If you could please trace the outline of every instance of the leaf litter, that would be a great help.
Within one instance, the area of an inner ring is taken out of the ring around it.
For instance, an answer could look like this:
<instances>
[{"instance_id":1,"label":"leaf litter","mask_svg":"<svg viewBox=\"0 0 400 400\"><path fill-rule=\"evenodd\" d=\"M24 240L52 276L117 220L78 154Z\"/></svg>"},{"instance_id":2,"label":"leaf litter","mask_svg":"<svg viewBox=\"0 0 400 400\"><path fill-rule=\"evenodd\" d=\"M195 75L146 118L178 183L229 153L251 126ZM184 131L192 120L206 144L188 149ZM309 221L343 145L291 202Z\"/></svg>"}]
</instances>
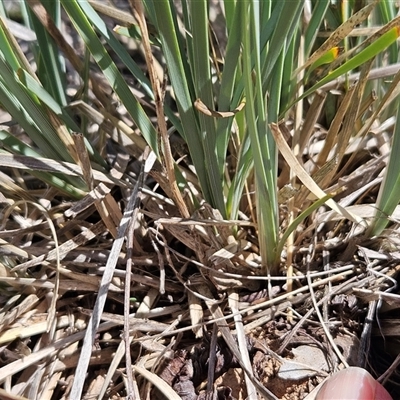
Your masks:
<instances>
[{"instance_id":1,"label":"leaf litter","mask_svg":"<svg viewBox=\"0 0 400 400\"><path fill-rule=\"evenodd\" d=\"M219 398L243 398L248 395L223 378L230 370L242 375L243 367L253 378L255 391L263 387L274 393L268 398L302 398L324 380L327 374L326 367L315 370L315 349L323 356L331 372L344 363L354 365L361 361L353 355L366 353L363 362L368 360L368 345L384 333L396 338L388 329L390 319L384 318L362 338L363 319L372 303L380 302L387 315L397 309L398 295L392 292L398 268L398 242L395 232L372 242L352 233L354 226L322 207L298 232L293 292L285 292L286 277L259 276L257 266L259 259L253 225L246 222L222 221L206 204L189 220L176 219L179 213L162 195L153 196L150 190L143 194L135 222L130 228L135 234L130 250L124 241L119 252L112 254L116 239L109 226L121 218L115 207L125 211L128 197L133 193L125 179L118 186L96 180L94 190L102 190L100 196L90 193L82 200L65 202L55 191L38 187L29 194L46 207L56 229L59 246L59 294L56 305L56 325L53 339L48 330L50 303L56 283L57 258L54 239L45 217L27 202L20 202L10 209L20 196L8 189L2 191L3 224L0 234L2 247L1 277L2 287L1 360L0 377L10 392L28 398L68 398L81 354L83 340L91 318L97 318L99 328L94 330L88 361L83 398L103 394L109 398L124 397L127 383L124 352L113 362L123 342L124 312L129 314L129 346L132 362L134 391L141 397L162 398L167 383L181 398L203 399L209 391ZM365 218L366 197L373 198L374 187L364 189L363 183L377 178L384 165L371 158L370 163L364 162L335 184L346 186L336 201L348 206L350 196L353 212ZM111 276L103 313L94 314L96 297L110 257L115 259L115 273ZM132 268L128 310L124 310L124 286L129 251ZM236 241L229 235L229 227L235 225L244 241ZM297 362L296 355L303 347L309 357ZM20 177L14 171L3 167L14 183ZM328 340L322 325L327 325L332 340ZM154 179L149 177L144 185L154 187ZM236 341L240 336L245 340L246 347ZM108 213L99 213L99 202ZM340 350L341 358L333 349L333 343ZM214 387L220 376L224 384ZM297 372L293 375L288 374L291 367Z\"/></svg>"},{"instance_id":2,"label":"leaf litter","mask_svg":"<svg viewBox=\"0 0 400 400\"><path fill-rule=\"evenodd\" d=\"M285 247L281 261L281 276L261 276L256 222L241 215L238 221L225 220L205 202L187 218L182 218L170 189L168 176L157 161L143 172L148 153L139 134L127 125L116 131L116 120L101 109L107 140L104 157L112 168L108 175L88 168L84 153L80 153L81 166L24 156L0 158L1 178L0 281L0 382L12 398L68 399L74 382L82 380L82 398L160 398L196 400L207 399L307 399L330 373L347 365L370 365L396 389L399 372L392 349L399 335L396 329L399 299L397 284L399 252L398 211L391 216L392 224L379 238L365 239L357 221L370 218L387 157L387 129L378 129L386 123L374 118L373 130L362 137L347 137L346 151L340 150L341 161L321 187L326 193L335 193L334 204L346 209L354 223L323 205L297 228L292 250ZM314 121L309 136L309 145L303 148L302 177L309 183L316 165L324 165L338 149L333 136ZM92 188L81 200L67 198L28 173L31 169L79 175L89 181ZM311 193L300 187L281 202L282 226L286 218L288 200L294 196L308 202ZM94 131L99 128L99 110L75 107L75 113L88 116ZM288 251L293 253L293 275L285 276ZM130 122L122 107L116 108L109 104L120 121ZM180 167L187 176L192 176L188 158ZM292 120L281 122L291 135ZM351 122L356 123L360 115L352 111ZM32 201L42 205L45 212L31 205ZM46 216L55 227L56 239ZM181 156L172 149L175 162ZM124 134L124 144L115 139ZM47 324L55 316L52 330ZM5 114L1 116L3 123L10 117Z\"/></svg>"}]
</instances>

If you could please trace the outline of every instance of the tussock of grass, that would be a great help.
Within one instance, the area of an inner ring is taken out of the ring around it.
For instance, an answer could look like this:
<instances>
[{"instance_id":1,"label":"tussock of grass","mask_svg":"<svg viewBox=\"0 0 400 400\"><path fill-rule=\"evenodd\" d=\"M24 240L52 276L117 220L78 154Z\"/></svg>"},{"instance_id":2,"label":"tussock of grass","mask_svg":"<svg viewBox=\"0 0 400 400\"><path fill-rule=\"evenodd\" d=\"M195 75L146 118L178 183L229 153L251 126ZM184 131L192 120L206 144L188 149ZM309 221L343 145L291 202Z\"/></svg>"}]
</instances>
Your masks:
<instances>
[{"instance_id":1,"label":"tussock of grass","mask_svg":"<svg viewBox=\"0 0 400 400\"><path fill-rule=\"evenodd\" d=\"M277 350L281 354L304 324L320 324L314 313L316 306L322 310L321 318L328 318L333 338L344 328L346 332L360 333L364 307L378 300L392 285L389 277L396 273L397 243L382 237L382 249L371 250L371 243L364 243L337 214L321 210L313 214L300 226L293 246L294 260L293 291L287 294L282 287L287 278L259 276L260 261L253 223L245 220L235 221L224 220L209 207L205 205L187 221L172 216L180 215L175 206L161 193L153 195L149 189L158 187L152 178L148 178L137 213L131 248L124 244L116 261L116 269L108 290L105 312L99 317L99 329L89 362L89 374L86 380L85 396L97 396L102 389L112 398L125 391L122 379L124 360L122 329L124 325L124 313L128 313L131 356L134 364L134 382L142 397L148 389L141 365L155 373L174 356L171 349L196 343L216 320L219 327L227 325L235 332L252 335L274 319L286 318L290 309L293 329ZM60 399L68 394L68 382L74 378L83 337L106 266L111 254L121 215L117 210L124 209L132 193L131 185L123 177L131 174L128 168L121 172L120 185L95 181L95 189L81 200L65 202L56 190L41 189L39 180L27 181L33 190L27 192L37 202L44 205L55 226L59 245L59 298L57 302L54 331L48 330L50 299L56 282L57 258L53 236L43 213L26 202L22 202L8 213L8 208L21 196L3 183L3 225L0 234L2 245L2 321L0 338L4 356L0 377L24 394L37 385L31 377L34 371L42 371L36 398L47 396ZM386 158L380 151L379 143L385 143L384 132L358 141L346 158L353 158L339 180L329 188L329 192L339 192L335 200L363 218L371 218L373 206L367 211L368 200L374 198ZM357 296L355 315L327 314L329 301L338 296ZM130 292L135 297L124 312L124 286L127 260L131 261ZM233 306L225 307L224 293L239 293L241 298L236 307L241 317L234 323ZM16 160L14 169L8 169L8 179L15 184L26 176ZM323 142L323 136L317 129L311 146L306 147L305 157L310 157ZM269 281L279 293L268 300L268 293L261 290ZM94 385L102 368L108 371L108 379L102 378L102 384ZM117 148L110 142L109 148L116 152ZM232 234L231 227L236 227L236 238ZM346 357L341 352L335 357ZM261 299L253 298L259 292ZM231 351L247 351L242 348Z\"/></svg>"},{"instance_id":2,"label":"tussock of grass","mask_svg":"<svg viewBox=\"0 0 400 400\"><path fill-rule=\"evenodd\" d=\"M400 216L395 190L382 194L383 182L396 183L391 136L398 137L393 108L398 73L375 97L370 89L376 79L388 73L384 62L370 73L373 64L366 59L352 86L322 87L318 93L288 110L280 120L257 119L250 134L246 129L251 114L262 104L230 93L238 102L230 105L222 93L214 98L222 108L203 103L209 94L206 90L195 104L204 106L200 115L193 102L188 120L179 123L183 100L190 103L192 93L178 92L174 82L159 85L154 74L150 83L140 70L141 85L126 84L136 67L122 57L139 54L127 44L115 65L110 62L119 48L114 37L104 46L71 0L61 24L74 40L81 42L68 17L97 39L87 46L110 61L105 67L98 58L101 73L87 60L85 74L84 54L72 54L61 36L55 41L71 64L64 77L71 101L57 106L50 100L56 94L47 95L27 79L27 88L9 71L14 87L24 91L23 100L31 99L25 126L16 119L16 108L3 106L1 113L0 186L0 382L5 392L28 399L122 398L129 394L141 398L182 398L186 394L216 392L215 382L226 377L225 369L240 368L246 386L236 398L305 398L332 370L350 365L369 365L394 382L399 371L369 354L371 340L380 345L380 337L398 340L390 322L398 304L397 281L399 252L398 223ZM276 141L260 144L276 155L275 193L277 230L273 250L265 248L260 197L260 166L271 165L266 155L253 165L251 146L261 138L260 126ZM280 381L279 369L299 342L323 348L330 370L312 372L300 381ZM40 148L35 117L47 118L47 133L68 136L68 146ZM157 52L170 39L158 31L154 20L145 36L144 20L130 35L141 36ZM260 73L243 83L245 95L260 96L262 87L269 93L276 82L262 81ZM283 105L268 105L268 118L301 97L303 82L294 80ZM194 137L211 124L213 132L225 132L226 143L215 141L218 151ZM287 61L276 52L273 67L268 63L244 67L259 72L281 68L280 83L285 81ZM113 7L97 7L109 24L133 19L122 12L113 15ZM206 170L219 161L220 146L226 146L226 156L213 172L222 182L210 182ZM208 78L198 71L199 77L216 81L223 62L213 60ZM154 128L167 114L161 139ZM186 6L178 16L186 24L191 18ZM226 25L240 16L227 9ZM30 52L11 59L22 66ZM147 71L152 72L152 56L147 46ZM334 10L324 10L326 20L333 24ZM266 269L264 250L275 257ZM106 29L87 8L83 8L98 26ZM188 137L191 116L198 125ZM385 223L373 222L376 215L385 216ZM382 214L376 213L378 199L382 199ZM379 314L379 331L371 322ZM272 35L269 39L276 46L280 40ZM39 14L53 11L33 8ZM199 172L199 161L208 161ZM346 32L341 39L354 39Z\"/></svg>"}]
</instances>

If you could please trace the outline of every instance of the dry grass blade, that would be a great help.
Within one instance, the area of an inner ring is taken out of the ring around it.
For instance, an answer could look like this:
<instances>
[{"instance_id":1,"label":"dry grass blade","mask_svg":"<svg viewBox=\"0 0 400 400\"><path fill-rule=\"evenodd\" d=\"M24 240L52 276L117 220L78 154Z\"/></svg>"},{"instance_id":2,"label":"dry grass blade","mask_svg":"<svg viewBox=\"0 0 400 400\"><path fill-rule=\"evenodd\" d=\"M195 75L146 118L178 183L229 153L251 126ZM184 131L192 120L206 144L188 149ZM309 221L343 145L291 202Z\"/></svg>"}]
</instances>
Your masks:
<instances>
[{"instance_id":1,"label":"dry grass blade","mask_svg":"<svg viewBox=\"0 0 400 400\"><path fill-rule=\"evenodd\" d=\"M137 182L130 198L122 219L118 228L117 237L113 243L112 249L104 272L96 302L93 310L93 314L89 321L85 336L81 354L77 367L76 376L71 391L71 398L80 398L83 389L84 381L89 362L96 333L107 297L108 289L112 279L114 270L125 239L126 231L128 228L132 214L138 206L139 194L140 190L143 185L144 171L145 166L143 166L143 170L141 174L141 179ZM154 159L149 157L147 161L154 162ZM145 169L149 168L147 164Z\"/></svg>"},{"instance_id":2,"label":"dry grass blade","mask_svg":"<svg viewBox=\"0 0 400 400\"><path fill-rule=\"evenodd\" d=\"M248 350L247 342L244 329L241 315L238 313L239 309L238 305L239 301L239 296L237 292L231 291L228 298L229 305L234 316L237 338L239 350L241 354L241 359L243 363L248 370L252 370L252 366ZM252 400L257 400L257 396L256 387L246 374L245 378L247 393L247 399Z\"/></svg>"},{"instance_id":3,"label":"dry grass blade","mask_svg":"<svg viewBox=\"0 0 400 400\"><path fill-rule=\"evenodd\" d=\"M27 2L36 16L47 29L59 46L67 56L67 57L77 71L81 71L83 68L83 64L76 52L73 48L65 39L65 38L47 12L44 6L37 0L28 0Z\"/></svg>"},{"instance_id":4,"label":"dry grass blade","mask_svg":"<svg viewBox=\"0 0 400 400\"><path fill-rule=\"evenodd\" d=\"M2 154L0 160L0 165L4 167L17 168L17 169L26 170L41 171L64 174L74 176L83 176L83 170L78 165L66 162L61 162L47 158L35 157L11 154ZM109 184L115 184L116 182L100 171L93 170L93 180L103 182Z\"/></svg>"},{"instance_id":5,"label":"dry grass blade","mask_svg":"<svg viewBox=\"0 0 400 400\"><path fill-rule=\"evenodd\" d=\"M4 277L0 277L0 281L8 284L16 288L23 288L24 286L28 286L32 288L50 289L53 290L55 285L51 282L44 280L29 278ZM60 289L67 291L73 291L79 289L86 291L92 291L98 288L98 279L95 277L96 283L91 283L94 279L90 279L88 283L85 275L81 274L80 279L74 280L64 280L60 282ZM111 285L110 290L120 292L121 290L112 286ZM72 273L68 272L68 276ZM63 272L61 269L60 271L62 274Z\"/></svg>"},{"instance_id":6,"label":"dry grass blade","mask_svg":"<svg viewBox=\"0 0 400 400\"><path fill-rule=\"evenodd\" d=\"M42 205L35 203L30 204L35 207L42 213L43 213L50 228L53 237L55 248L56 268L56 272L53 295L49 309L49 317L47 323L47 327L46 331L49 332L51 329L51 336L53 337L55 332L56 304L58 297L59 293L60 275L60 255L58 239L56 230L54 224L47 211ZM4 218L8 218L14 208L26 203L26 201L22 200L16 202L6 210Z\"/></svg>"},{"instance_id":7,"label":"dry grass blade","mask_svg":"<svg viewBox=\"0 0 400 400\"><path fill-rule=\"evenodd\" d=\"M8 29L12 34L15 38L30 42L32 42L36 41L36 35L34 31L19 23L11 19L1 17L2 22L2 25L7 25Z\"/></svg>"},{"instance_id":8,"label":"dry grass blade","mask_svg":"<svg viewBox=\"0 0 400 400\"><path fill-rule=\"evenodd\" d=\"M327 327L319 309L315 295L314 291L311 285L311 280L308 274L307 279L307 281L309 286L311 297L313 303L314 309L316 312L321 323L321 325L325 333L327 338L338 357L345 367L349 366L345 358L334 341L332 336Z\"/></svg>"},{"instance_id":9,"label":"dry grass blade","mask_svg":"<svg viewBox=\"0 0 400 400\"><path fill-rule=\"evenodd\" d=\"M79 332L65 338L52 343L52 344L38 351L20 359L10 363L0 369L0 382L4 382L5 379L12 376L21 371L25 369L29 366L33 365L52 355L59 350L64 348L69 345L77 342L83 339L84 335L84 332ZM98 331L100 332L108 330L115 326L115 323L107 322L100 325Z\"/></svg>"},{"instance_id":10,"label":"dry grass blade","mask_svg":"<svg viewBox=\"0 0 400 400\"><path fill-rule=\"evenodd\" d=\"M165 396L168 400L182 400L180 396L178 396L176 392L162 379L155 374L151 372L144 368L138 366L134 366L134 371L139 374L143 376L145 378L160 390Z\"/></svg>"},{"instance_id":11,"label":"dry grass blade","mask_svg":"<svg viewBox=\"0 0 400 400\"><path fill-rule=\"evenodd\" d=\"M188 294L189 311L190 315L191 323L193 327L193 331L196 338L201 338L203 335L203 327L201 323L203 320L204 313L203 312L202 303L200 299L194 294L189 289Z\"/></svg>"},{"instance_id":12,"label":"dry grass blade","mask_svg":"<svg viewBox=\"0 0 400 400\"><path fill-rule=\"evenodd\" d=\"M382 20L376 0L357 12L350 3L337 10L320 2L298 2L295 14L286 2L216 2L177 2L166 0L115 0L115 7L96 1L62 0L49 7L39 0L18 3L30 9L37 42L18 42L0 20L0 35L16 48L0 65L0 89L8 84L8 70L20 71L9 98L17 97L19 87L37 95L43 108L40 133L45 122L65 141L57 147L73 147L73 163L50 160L22 123L22 115L2 99L0 158L0 381L6 391L27 399L133 398L150 400L189 398L303 399L340 365L354 365L352 349L363 355L384 337L386 351L398 337L398 320L392 317L400 305L398 289L393 286L400 270L399 205L389 217L390 230L371 240L361 224L373 217L395 125L394 102L400 92L399 79L398 50L393 39L400 17L368 27L371 21ZM375 54L375 71L366 61L347 64L387 31L392 44ZM321 75L341 64L362 72L348 76L358 81L350 86L340 75L333 86L322 86ZM277 188L281 191L267 199L276 218L263 226L263 200ZM399 379L396 355L387 362L386 385ZM323 88L293 108L289 106L315 81ZM273 277L263 272L266 248L275 250ZM271 125L272 135L261 135L286 107L284 122ZM329 49L343 41L346 53L337 58ZM66 59L50 68L44 59L48 47L55 60ZM263 233L278 239L277 246L264 246ZM323 353L324 367L317 366L314 348ZM326 28L334 32L326 41L320 31ZM262 180L270 181L272 190L263 190ZM381 303L379 325L372 322ZM300 351L307 352L308 360L297 359ZM338 27L347 12L354 16ZM310 49L318 49L306 63ZM379 82L370 80L397 74ZM43 205L40 213L32 203Z\"/></svg>"},{"instance_id":13,"label":"dry grass blade","mask_svg":"<svg viewBox=\"0 0 400 400\"><path fill-rule=\"evenodd\" d=\"M371 12L375 7L379 0L374 0L343 23L340 27L336 29L318 50L310 56L308 60L301 66L301 70L302 69L306 68L314 63L319 58L325 53L332 48L337 45L345 38L346 38L355 27L363 22L369 16ZM296 73L299 71L295 71L295 75Z\"/></svg>"},{"instance_id":14,"label":"dry grass blade","mask_svg":"<svg viewBox=\"0 0 400 400\"><path fill-rule=\"evenodd\" d=\"M210 300L205 301L209 309L211 314L215 320L220 320L216 323L221 334L226 344L234 356L237 358L238 362L246 374L248 378L258 391L265 399L272 400L277 400L277 397L260 383L255 377L253 371L247 367L247 364L243 361L241 353L229 327L224 321L224 315L221 309L217 303L212 300L212 295L210 290L205 286L200 287L205 292L201 294Z\"/></svg>"},{"instance_id":15,"label":"dry grass blade","mask_svg":"<svg viewBox=\"0 0 400 400\"><path fill-rule=\"evenodd\" d=\"M368 80L372 80L384 78L389 77L394 75L398 72L400 68L400 64L395 64L372 69L368 75ZM346 82L350 84L354 84L358 80L360 76L360 72L350 74L346 77L340 77L322 86L319 90L329 91L338 87L342 85Z\"/></svg>"},{"instance_id":16,"label":"dry grass blade","mask_svg":"<svg viewBox=\"0 0 400 400\"><path fill-rule=\"evenodd\" d=\"M93 190L94 186L94 178L90 160L89 156L84 140L83 135L75 133L72 136L76 147L78 158L78 162L81 168L83 175L83 177L89 189L89 190Z\"/></svg>"},{"instance_id":17,"label":"dry grass blade","mask_svg":"<svg viewBox=\"0 0 400 400\"><path fill-rule=\"evenodd\" d=\"M0 398L3 400L29 400L25 397L19 396L18 395L14 395L9 393L5 390L1 388L0 389Z\"/></svg>"},{"instance_id":18,"label":"dry grass blade","mask_svg":"<svg viewBox=\"0 0 400 400\"><path fill-rule=\"evenodd\" d=\"M343 118L347 115L347 110L351 103L353 97L352 95L355 89L355 85L352 85L345 94L339 107L330 126L322 148L318 155L316 165L321 166L325 163L328 158L329 154L332 150L337 142L338 138L338 134L343 122Z\"/></svg>"},{"instance_id":19,"label":"dry grass blade","mask_svg":"<svg viewBox=\"0 0 400 400\"><path fill-rule=\"evenodd\" d=\"M322 92L323 93L316 93L304 120L303 126L298 130L298 134L295 132L293 139L293 150L295 155L299 157L304 154L304 150L309 142L309 140L315 128L318 118L320 118L321 112L325 106L326 94Z\"/></svg>"},{"instance_id":20,"label":"dry grass blade","mask_svg":"<svg viewBox=\"0 0 400 400\"><path fill-rule=\"evenodd\" d=\"M327 195L314 181L304 169L300 164L293 154L291 150L288 145L284 139L282 134L277 124L271 124L271 130L277 143L278 147L285 159L293 170L296 175L303 183L316 197L321 199ZM333 199L328 199L326 204L339 214L350 220L355 223L359 224L361 227L363 224L363 220L356 215L349 212L344 208L337 204Z\"/></svg>"},{"instance_id":21,"label":"dry grass blade","mask_svg":"<svg viewBox=\"0 0 400 400\"><path fill-rule=\"evenodd\" d=\"M8 300L8 302L4 305L1 313L0 314L0 321L1 319L0 328L1 330L5 327L12 324L18 317L34 308L40 301L37 295L31 294L26 297L20 304L16 304L20 299L20 295L17 295ZM4 273L3 268L5 269L4 265L0 265L2 273Z\"/></svg>"},{"instance_id":22,"label":"dry grass blade","mask_svg":"<svg viewBox=\"0 0 400 400\"><path fill-rule=\"evenodd\" d=\"M43 320L42 322L32 323L28 326L24 327L8 328L7 330L0 334L0 344L9 343L17 339L23 339L46 333L48 330L48 320ZM58 318L56 324L56 328L59 329L68 327L69 321L67 316L63 316L62 318Z\"/></svg>"},{"instance_id":23,"label":"dry grass blade","mask_svg":"<svg viewBox=\"0 0 400 400\"><path fill-rule=\"evenodd\" d=\"M363 66L363 70L360 76L360 80L357 82L351 101L344 120L342 128L339 132L337 144L336 153L339 159L338 161L341 162L345 153L345 151L349 144L351 136L354 130L354 126L357 126L357 119L359 118L360 106L367 81L367 76L371 66L372 66L372 60Z\"/></svg>"},{"instance_id":24,"label":"dry grass blade","mask_svg":"<svg viewBox=\"0 0 400 400\"><path fill-rule=\"evenodd\" d=\"M34 196L31 196L30 193L25 190L21 186L17 185L13 179L5 174L4 172L0 171L0 181L2 188L2 193L7 193L5 192L13 193L17 195L17 198L20 198L35 202L35 200ZM2 196L2 201L6 203L7 204L11 204L14 202L5 200L3 200L4 196Z\"/></svg>"},{"instance_id":25,"label":"dry grass blade","mask_svg":"<svg viewBox=\"0 0 400 400\"><path fill-rule=\"evenodd\" d=\"M90 228L79 234L74 237L74 238L67 241L60 245L58 249L61 260L67 253L81 245L93 239L105 229L103 222L99 221ZM22 253L24 256L24 258L33 258L32 260L22 263L18 265L12 269L13 272L18 271L23 271L27 269L37 265L44 261L51 261L57 259L57 255L55 250L50 250L47 254L43 254L37 257L30 257L29 254L22 250L19 250L18 253Z\"/></svg>"},{"instance_id":26,"label":"dry grass blade","mask_svg":"<svg viewBox=\"0 0 400 400\"><path fill-rule=\"evenodd\" d=\"M135 388L132 367L132 362L130 348L130 344L132 340L130 333L130 321L129 316L131 292L131 276L133 263L132 259L133 255L134 239L134 229L138 215L138 206L133 211L128 228L127 237L127 256L124 297L124 332L125 352L127 383L127 398L135 398L134 392ZM141 316L138 308L137 317ZM141 198L141 192L137 195ZM142 184L143 186L143 179Z\"/></svg>"},{"instance_id":27,"label":"dry grass blade","mask_svg":"<svg viewBox=\"0 0 400 400\"><path fill-rule=\"evenodd\" d=\"M161 138L163 156L163 160L165 163L165 167L174 200L181 214L185 218L189 218L190 214L177 184L174 169L174 161L171 150L165 117L163 102L164 95L162 94L161 87L154 64L154 60L151 49L148 31L144 11L144 7L141 0L131 0L132 9L140 27L143 39L142 43L144 47L146 61L154 94L155 100L158 127Z\"/></svg>"},{"instance_id":28,"label":"dry grass blade","mask_svg":"<svg viewBox=\"0 0 400 400\"><path fill-rule=\"evenodd\" d=\"M242 100L238 107L231 111L218 111L212 110L204 104L201 100L202 99L196 99L194 105L198 111L208 116L210 116L218 118L226 118L234 116L236 114L241 111L244 107L246 102L245 99Z\"/></svg>"},{"instance_id":29,"label":"dry grass blade","mask_svg":"<svg viewBox=\"0 0 400 400\"><path fill-rule=\"evenodd\" d=\"M116 228L119 224L122 218L122 214L114 198L110 194L111 189L107 188L104 184L99 184L96 188L92 193L95 198L95 204L96 208L100 215L105 225L114 238L117 237L117 232Z\"/></svg>"},{"instance_id":30,"label":"dry grass blade","mask_svg":"<svg viewBox=\"0 0 400 400\"><path fill-rule=\"evenodd\" d=\"M125 25L132 25L137 24L136 19L130 14L124 11L112 6L98 2L99 1L88 0L92 7L96 10L102 14L107 16Z\"/></svg>"},{"instance_id":31,"label":"dry grass blade","mask_svg":"<svg viewBox=\"0 0 400 400\"><path fill-rule=\"evenodd\" d=\"M125 342L121 341L119 344L117 349L113 356L112 361L109 367L101 389L99 395L99 399L105 398L104 397L114 374L121 360L125 354L126 349L125 346Z\"/></svg>"}]
</instances>

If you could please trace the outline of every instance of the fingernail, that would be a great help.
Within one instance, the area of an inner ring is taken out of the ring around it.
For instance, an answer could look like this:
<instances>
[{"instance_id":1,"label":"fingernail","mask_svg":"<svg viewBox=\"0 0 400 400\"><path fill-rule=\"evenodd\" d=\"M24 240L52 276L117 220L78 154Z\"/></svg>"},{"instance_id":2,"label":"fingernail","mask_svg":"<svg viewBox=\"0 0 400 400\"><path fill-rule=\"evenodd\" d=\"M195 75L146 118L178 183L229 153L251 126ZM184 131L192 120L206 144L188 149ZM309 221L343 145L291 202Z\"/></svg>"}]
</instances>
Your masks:
<instances>
[{"instance_id":1,"label":"fingernail","mask_svg":"<svg viewBox=\"0 0 400 400\"><path fill-rule=\"evenodd\" d=\"M393 400L387 391L364 369L356 367L350 367L334 374L328 379L317 394L316 400Z\"/></svg>"}]
</instances>

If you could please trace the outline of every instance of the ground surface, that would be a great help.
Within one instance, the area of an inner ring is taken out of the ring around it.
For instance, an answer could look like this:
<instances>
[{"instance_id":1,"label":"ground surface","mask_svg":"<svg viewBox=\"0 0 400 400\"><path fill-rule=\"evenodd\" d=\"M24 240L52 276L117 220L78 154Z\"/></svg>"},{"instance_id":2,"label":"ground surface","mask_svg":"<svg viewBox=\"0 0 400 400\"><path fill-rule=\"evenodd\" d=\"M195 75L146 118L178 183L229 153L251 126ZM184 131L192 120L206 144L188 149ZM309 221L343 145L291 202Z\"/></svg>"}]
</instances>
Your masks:
<instances>
[{"instance_id":1,"label":"ground surface","mask_svg":"<svg viewBox=\"0 0 400 400\"><path fill-rule=\"evenodd\" d=\"M168 182L159 164L155 164L136 194L132 187L140 180L141 155L128 136L93 123L91 128L92 139L104 138L103 156L117 180L112 183L103 176L98 177L94 191L81 200L67 198L24 171L2 167L0 254L0 379L6 392L32 399L68 399L81 351L84 335L90 320L105 271L115 266L103 314L99 315L100 325L93 344L82 398L124 398L130 388L139 398L162 399L170 387L183 399L247 399L244 369L252 370L258 389L265 387L279 399L304 399L332 372L347 365L363 366L382 379L395 398L400 398L399 369L391 365L398 353L398 296L397 280L399 267L398 214L393 215L393 223L381 238L365 239L362 229L322 207L300 226L291 250L293 273L290 291L287 280L288 258L285 250L278 275L271 279L261 272L257 232L250 219L243 217L240 222L223 221L215 210L205 203L188 221L182 221L176 207L170 199ZM387 136L382 132L361 139L349 153L341 177L330 189L339 193L335 200L367 218L371 217L376 196L387 153ZM120 222L132 196L136 199L126 241L119 251L115 246ZM317 125L304 155L305 164L318 151L326 135L323 125ZM181 138L172 136L176 160L185 155L180 166L190 172L190 162ZM71 75L69 94L74 97L79 88ZM10 126L17 137L28 140L18 126ZM280 216L283 230L287 216L284 204ZM0 118L2 124L11 122L10 116L3 112ZM124 110L120 110L119 119L130 123ZM306 201L303 193L298 192L294 202ZM49 221L54 225L58 243L58 251ZM133 48L131 53L138 58L138 50ZM291 123L289 119L285 123L290 131ZM129 298L124 297L127 286ZM115 265L109 261L115 256Z\"/></svg>"}]
</instances>

